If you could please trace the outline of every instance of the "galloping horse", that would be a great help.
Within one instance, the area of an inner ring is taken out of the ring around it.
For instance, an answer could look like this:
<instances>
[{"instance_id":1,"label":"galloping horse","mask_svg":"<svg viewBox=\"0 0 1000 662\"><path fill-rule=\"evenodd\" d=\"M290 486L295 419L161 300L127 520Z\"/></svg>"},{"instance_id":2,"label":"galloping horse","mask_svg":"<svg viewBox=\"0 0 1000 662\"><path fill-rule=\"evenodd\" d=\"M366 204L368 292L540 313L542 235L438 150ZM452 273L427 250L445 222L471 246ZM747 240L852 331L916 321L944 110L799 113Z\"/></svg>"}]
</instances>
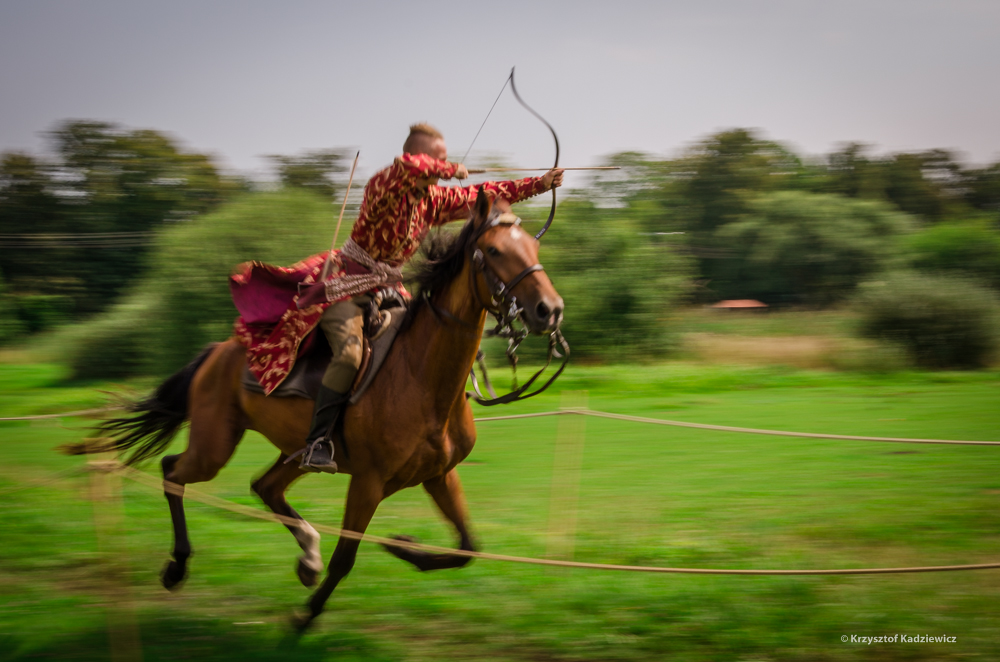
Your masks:
<instances>
[{"instance_id":1,"label":"galloping horse","mask_svg":"<svg viewBox=\"0 0 1000 662\"><path fill-rule=\"evenodd\" d=\"M342 430L335 440L339 472L351 475L342 529L364 533L381 501L402 488L422 485L459 534L461 550L475 549L466 522L466 506L456 466L469 455L477 437L472 413L464 388L477 353L490 303L498 289L516 293L525 325L534 333L552 333L561 323L563 302L538 262L538 241L520 228L514 218L492 210L486 195L479 195L472 217L452 241L434 241L416 278L422 295L411 304L404 326L377 376L360 400L345 411ZM267 397L244 390L239 380L246 361L244 348L232 339L208 348L188 366L164 382L151 397L132 406L130 415L108 421L104 427L115 450L133 449L129 463L161 453L185 420L191 420L187 450L161 459L164 479L182 485L212 480L229 460L246 430L257 430L281 451L273 466L251 486L273 513L302 520L298 526L288 526L302 550L297 571L303 585L314 586L322 569L318 534L285 500L285 490L306 472L284 460L304 447L313 404L309 399ZM354 565L359 540L340 537L329 563L327 576L308 602L309 614L298 623L302 628L322 612L326 600ZM161 577L165 588L176 589L185 577L191 548L187 533L182 496L166 492L174 530L174 549ZM422 570L462 567L469 557L386 548Z\"/></svg>"}]
</instances>

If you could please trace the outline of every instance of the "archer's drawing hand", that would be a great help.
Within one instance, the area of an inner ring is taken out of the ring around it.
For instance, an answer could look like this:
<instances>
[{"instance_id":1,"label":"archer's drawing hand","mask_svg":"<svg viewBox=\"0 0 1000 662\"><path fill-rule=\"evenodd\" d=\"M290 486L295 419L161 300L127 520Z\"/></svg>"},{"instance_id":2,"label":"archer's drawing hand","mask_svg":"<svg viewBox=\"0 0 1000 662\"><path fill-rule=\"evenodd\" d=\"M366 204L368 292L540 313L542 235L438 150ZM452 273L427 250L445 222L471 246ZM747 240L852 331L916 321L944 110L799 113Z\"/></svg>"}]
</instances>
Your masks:
<instances>
[{"instance_id":1,"label":"archer's drawing hand","mask_svg":"<svg viewBox=\"0 0 1000 662\"><path fill-rule=\"evenodd\" d=\"M562 186L563 182L563 169L556 168L547 172L542 178L543 183L544 183L547 191Z\"/></svg>"},{"instance_id":2,"label":"archer's drawing hand","mask_svg":"<svg viewBox=\"0 0 1000 662\"><path fill-rule=\"evenodd\" d=\"M458 164L453 178L461 180L467 179L469 176L468 170L464 164Z\"/></svg>"}]
</instances>

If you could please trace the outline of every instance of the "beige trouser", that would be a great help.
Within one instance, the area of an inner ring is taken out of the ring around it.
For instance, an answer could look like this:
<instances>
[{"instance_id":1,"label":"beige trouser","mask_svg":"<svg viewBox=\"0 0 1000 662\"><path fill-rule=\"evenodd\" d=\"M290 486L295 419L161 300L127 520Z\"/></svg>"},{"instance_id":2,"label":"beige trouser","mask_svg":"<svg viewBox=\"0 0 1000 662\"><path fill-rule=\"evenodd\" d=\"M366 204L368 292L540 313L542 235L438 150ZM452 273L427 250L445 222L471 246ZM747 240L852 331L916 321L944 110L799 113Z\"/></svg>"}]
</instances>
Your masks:
<instances>
[{"instance_id":1,"label":"beige trouser","mask_svg":"<svg viewBox=\"0 0 1000 662\"><path fill-rule=\"evenodd\" d=\"M363 306L367 305L371 299L368 295L359 295L350 300L335 303L326 309L320 321L320 325L332 351L332 359L322 379L323 386L342 394L349 391L362 361Z\"/></svg>"}]
</instances>

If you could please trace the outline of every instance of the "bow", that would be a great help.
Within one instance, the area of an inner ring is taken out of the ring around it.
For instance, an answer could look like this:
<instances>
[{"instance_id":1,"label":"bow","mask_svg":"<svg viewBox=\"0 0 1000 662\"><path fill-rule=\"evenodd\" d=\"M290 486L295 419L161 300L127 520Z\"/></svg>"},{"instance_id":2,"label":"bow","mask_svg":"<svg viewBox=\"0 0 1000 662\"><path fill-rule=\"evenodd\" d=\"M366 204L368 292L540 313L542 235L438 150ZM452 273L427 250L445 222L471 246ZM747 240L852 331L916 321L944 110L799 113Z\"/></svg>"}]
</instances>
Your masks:
<instances>
[{"instance_id":1,"label":"bow","mask_svg":"<svg viewBox=\"0 0 1000 662\"><path fill-rule=\"evenodd\" d=\"M525 109L545 124L551 133L555 143L555 159L552 168L558 168L560 149L557 135L551 124L525 102L521 97L516 88L514 78L515 67L512 67L510 74L506 80L502 89L479 129L462 160L463 164L474 143L507 85L509 83L516 99ZM552 187L552 202L548 218L543 227L534 238L539 239L544 235L553 221L556 209L556 188Z\"/></svg>"}]
</instances>

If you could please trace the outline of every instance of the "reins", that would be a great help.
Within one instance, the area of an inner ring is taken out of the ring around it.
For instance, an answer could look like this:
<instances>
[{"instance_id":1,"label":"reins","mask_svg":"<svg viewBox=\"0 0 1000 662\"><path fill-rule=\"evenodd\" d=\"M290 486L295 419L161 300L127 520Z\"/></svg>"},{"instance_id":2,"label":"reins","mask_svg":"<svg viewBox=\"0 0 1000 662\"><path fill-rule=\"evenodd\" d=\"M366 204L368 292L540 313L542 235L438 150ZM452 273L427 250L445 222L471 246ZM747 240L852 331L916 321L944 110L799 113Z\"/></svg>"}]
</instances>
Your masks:
<instances>
[{"instance_id":1,"label":"reins","mask_svg":"<svg viewBox=\"0 0 1000 662\"><path fill-rule=\"evenodd\" d=\"M479 388L473 367L470 373L475 394L467 393L468 397L474 398L477 403L483 406L491 406L499 404L505 404L529 398L544 392L560 375L568 363L570 352L568 344L557 328L549 337L549 347L545 364L520 387L516 386L516 355L508 353L514 375L514 390L502 396L497 396L490 383L485 363L485 356L480 350L477 354L477 361L483 374L483 381L491 398L487 399L483 396ZM553 357L562 358L563 362L556 371L542 386L531 392L526 392L551 363ZM562 348L562 354L558 348Z\"/></svg>"}]
</instances>

